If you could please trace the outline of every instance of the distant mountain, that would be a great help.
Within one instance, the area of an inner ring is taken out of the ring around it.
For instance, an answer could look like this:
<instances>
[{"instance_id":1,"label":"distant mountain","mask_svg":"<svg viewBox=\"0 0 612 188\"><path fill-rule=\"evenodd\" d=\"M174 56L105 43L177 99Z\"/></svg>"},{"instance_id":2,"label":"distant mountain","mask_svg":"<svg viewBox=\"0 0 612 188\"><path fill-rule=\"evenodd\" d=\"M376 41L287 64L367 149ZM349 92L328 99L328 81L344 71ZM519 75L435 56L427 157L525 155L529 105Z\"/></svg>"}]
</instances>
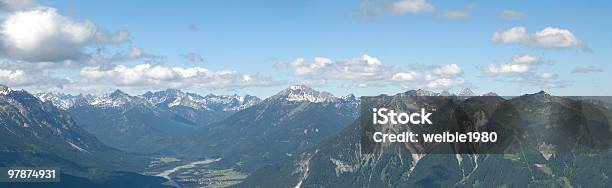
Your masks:
<instances>
[{"instance_id":1,"label":"distant mountain","mask_svg":"<svg viewBox=\"0 0 612 188\"><path fill-rule=\"evenodd\" d=\"M320 92L313 89L309 87L302 85L294 85L283 90L274 96L270 97L270 100L281 100L301 102L321 103L324 102L334 102L339 99L335 97L330 93L326 92Z\"/></svg>"},{"instance_id":2,"label":"distant mountain","mask_svg":"<svg viewBox=\"0 0 612 188\"><path fill-rule=\"evenodd\" d=\"M476 95L472 90L468 88L465 88L463 89L456 95L461 96L476 96Z\"/></svg>"},{"instance_id":3,"label":"distant mountain","mask_svg":"<svg viewBox=\"0 0 612 188\"><path fill-rule=\"evenodd\" d=\"M59 185L89 186L93 187L104 186L124 186L129 185L159 187L164 179L144 176L134 173L112 171L135 171L144 167L148 161L147 158L130 155L102 144L92 135L88 133L76 124L66 112L58 109L48 102L42 102L32 95L22 90L14 90L0 84L0 157L0 166L27 166L40 167L53 166L61 168L62 176L62 181Z\"/></svg>"},{"instance_id":4,"label":"distant mountain","mask_svg":"<svg viewBox=\"0 0 612 188\"><path fill-rule=\"evenodd\" d=\"M210 94L205 96L201 96L193 93L188 93L173 89L168 89L164 91L152 92L148 92L142 95L141 96L153 104L160 106L161 105L168 107L181 106L189 107L194 109L216 111L238 111L259 103L262 99L249 95L242 96L234 95L216 95Z\"/></svg>"},{"instance_id":5,"label":"distant mountain","mask_svg":"<svg viewBox=\"0 0 612 188\"><path fill-rule=\"evenodd\" d=\"M154 92L148 92L139 96L132 96L119 90L102 96L82 95L75 96L64 94L42 93L36 95L43 101L50 101L55 105L65 110L74 117L75 122L99 138L103 143L126 151L147 154L162 154L163 146L167 142L172 142L174 138L203 126L225 118L239 110L258 103L261 99L248 95L243 97L235 95L225 96L208 95L204 97L191 93L186 93L179 90L169 90Z\"/></svg>"},{"instance_id":6,"label":"distant mountain","mask_svg":"<svg viewBox=\"0 0 612 188\"><path fill-rule=\"evenodd\" d=\"M444 105L436 111L453 120L461 114L446 111L461 107L463 113L477 118L457 122L463 127L470 130L495 128L513 136L507 138L498 146L505 154L452 154L457 151L456 145L438 144L434 149L448 154L426 154L414 151L428 147L425 145L393 144L383 147L380 153L366 154L361 151L364 147L360 144L362 132L358 122L352 124L339 134L319 144L315 147L294 155L289 160L261 168L253 173L237 187L503 187L507 186L520 187L610 187L612 183L608 178L612 175L609 167L612 166L611 135L612 127L609 123L612 117L612 110L602 106L539 92L510 99L492 96L462 99L457 97L460 102ZM432 93L413 91L408 94L431 96ZM423 100L423 105L436 105L435 100ZM394 107L408 104L392 103ZM400 94L392 97L405 97L407 94Z\"/></svg>"},{"instance_id":7,"label":"distant mountain","mask_svg":"<svg viewBox=\"0 0 612 188\"><path fill-rule=\"evenodd\" d=\"M451 93L447 91L444 91L440 93L432 91L420 89L414 90L410 90L406 92L403 93L403 95L412 96L461 96L465 97L474 96L497 96L497 94L492 92L486 93L481 95L475 94L472 90L468 88L464 88L457 93Z\"/></svg>"},{"instance_id":8,"label":"distant mountain","mask_svg":"<svg viewBox=\"0 0 612 188\"><path fill-rule=\"evenodd\" d=\"M167 147L179 151L171 153L179 153L192 156L219 156L223 159L215 165L234 168L244 171L251 171L261 166L285 159L320 142L327 137L337 134L347 125L355 119L358 109L358 100L352 95L339 98L325 92L321 92L305 86L291 86L253 106L240 111L219 122L214 123L195 132L191 136L187 136L174 147Z\"/></svg>"},{"instance_id":9,"label":"distant mountain","mask_svg":"<svg viewBox=\"0 0 612 188\"><path fill-rule=\"evenodd\" d=\"M81 105L88 104L100 107L118 107L137 104L148 104L158 106L174 107L175 106L182 106L200 110L223 111L237 111L251 106L262 101L258 97L249 95L241 96L235 95L215 95L211 94L203 96L193 93L189 93L174 89L169 89L161 91L153 92L150 91L138 96L132 96L119 90L116 90L110 94L99 96L95 96L90 94L84 95L74 95L59 93L39 93L34 96L43 101L50 101L59 108L64 109L68 109L76 105Z\"/></svg>"},{"instance_id":10,"label":"distant mountain","mask_svg":"<svg viewBox=\"0 0 612 188\"><path fill-rule=\"evenodd\" d=\"M69 94L57 93L37 93L39 94L35 94L35 96L44 102L50 101L51 102L57 107L65 110L70 108L76 104L80 104L87 103L95 97L91 95L82 95L82 94L74 96Z\"/></svg>"}]
</instances>

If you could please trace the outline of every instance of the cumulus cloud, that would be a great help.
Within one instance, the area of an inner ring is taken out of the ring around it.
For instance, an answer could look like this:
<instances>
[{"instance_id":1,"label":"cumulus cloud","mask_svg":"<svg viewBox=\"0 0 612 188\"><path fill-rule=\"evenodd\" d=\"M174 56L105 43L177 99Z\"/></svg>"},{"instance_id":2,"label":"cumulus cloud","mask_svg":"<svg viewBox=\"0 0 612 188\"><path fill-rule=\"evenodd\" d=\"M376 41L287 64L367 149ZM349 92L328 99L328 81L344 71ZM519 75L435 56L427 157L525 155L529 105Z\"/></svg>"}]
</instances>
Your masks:
<instances>
[{"instance_id":1,"label":"cumulus cloud","mask_svg":"<svg viewBox=\"0 0 612 188\"><path fill-rule=\"evenodd\" d=\"M527 33L527 31L525 27L514 27L502 32L495 32L491 40L494 42L499 43L507 44L508 43L529 43L530 41L530 37Z\"/></svg>"},{"instance_id":2,"label":"cumulus cloud","mask_svg":"<svg viewBox=\"0 0 612 188\"><path fill-rule=\"evenodd\" d=\"M359 5L359 12L361 17L367 19L374 19L382 16L389 15L401 16L402 15L411 14L416 15L435 11L435 7L431 4L425 0L400 0L396 1L376 0L362 0Z\"/></svg>"},{"instance_id":3,"label":"cumulus cloud","mask_svg":"<svg viewBox=\"0 0 612 188\"><path fill-rule=\"evenodd\" d=\"M505 44L519 44L527 46L533 48L543 49L560 48L569 48L584 47L584 42L576 37L574 35L570 30L550 27L546 28L533 34L528 34L526 27L514 27L504 31L495 32L492 37L491 40L496 43Z\"/></svg>"},{"instance_id":4,"label":"cumulus cloud","mask_svg":"<svg viewBox=\"0 0 612 188\"><path fill-rule=\"evenodd\" d=\"M411 14L419 14L427 12L433 12L436 8L431 4L425 0L401 0L394 3L393 2L392 9L391 9L394 14L398 15L402 15L410 13Z\"/></svg>"},{"instance_id":5,"label":"cumulus cloud","mask_svg":"<svg viewBox=\"0 0 612 188\"><path fill-rule=\"evenodd\" d=\"M427 88L435 88L433 89L441 88L445 89L464 84L465 82L463 78L434 78L430 80L427 80Z\"/></svg>"},{"instance_id":6,"label":"cumulus cloud","mask_svg":"<svg viewBox=\"0 0 612 188\"><path fill-rule=\"evenodd\" d=\"M39 71L34 71L22 70L18 69L16 70L4 69L0 68L0 83L10 85L8 86L17 87L30 86L34 85L39 86L49 86L60 87L69 82L65 79L57 78L47 75L43 74L43 72Z\"/></svg>"},{"instance_id":7,"label":"cumulus cloud","mask_svg":"<svg viewBox=\"0 0 612 188\"><path fill-rule=\"evenodd\" d=\"M439 67L436 67L431 71L435 74L452 75L454 75L462 73L462 69L456 64L449 64L451 65L447 65Z\"/></svg>"},{"instance_id":8,"label":"cumulus cloud","mask_svg":"<svg viewBox=\"0 0 612 188\"><path fill-rule=\"evenodd\" d=\"M328 81L338 81L344 83L350 83L360 87L369 86L381 86L396 85L403 86L407 88L426 88L435 89L448 88L458 86L465 83L462 77L462 70L457 64L453 64L441 66L432 66L415 71L413 70L404 70L398 67L385 65L377 58L367 55L362 55L361 57L342 60L333 60L328 58L318 57L310 62L300 58L290 62L277 65L278 68L290 69L296 77L319 81L323 80Z\"/></svg>"},{"instance_id":9,"label":"cumulus cloud","mask_svg":"<svg viewBox=\"0 0 612 188\"><path fill-rule=\"evenodd\" d=\"M496 81L513 83L526 84L533 86L544 88L556 88L565 87L569 84L565 81L558 79L558 74L549 72L544 72L538 73L537 67L541 65L542 57L526 54L513 56L507 63L499 64L490 64L482 68L483 75L495 78Z\"/></svg>"},{"instance_id":10,"label":"cumulus cloud","mask_svg":"<svg viewBox=\"0 0 612 188\"><path fill-rule=\"evenodd\" d=\"M190 62L196 63L200 63L204 62L204 58L200 54L192 52L191 52L181 55L183 58Z\"/></svg>"},{"instance_id":11,"label":"cumulus cloud","mask_svg":"<svg viewBox=\"0 0 612 188\"><path fill-rule=\"evenodd\" d=\"M159 65L145 64L140 64L133 67L129 67L121 65L116 66L110 69L104 69L98 66L94 67L85 67L81 69L80 74L88 83L109 84L124 87L172 88L197 88L216 89L241 88L255 86L266 86L278 84L278 81L274 81L270 78L249 74L241 74L235 71L228 70L218 71L214 71L201 67L191 67L187 68L177 67L168 67Z\"/></svg>"},{"instance_id":12,"label":"cumulus cloud","mask_svg":"<svg viewBox=\"0 0 612 188\"><path fill-rule=\"evenodd\" d=\"M59 14L56 9L48 7L36 7L28 9L14 12L7 17L0 27L0 41L2 45L2 54L17 60L35 62L54 62L75 59L83 56L83 49L93 44L118 44L126 41L129 36L127 32L110 33L99 29L93 22L88 21L78 22Z\"/></svg>"},{"instance_id":13,"label":"cumulus cloud","mask_svg":"<svg viewBox=\"0 0 612 188\"><path fill-rule=\"evenodd\" d=\"M456 11L446 11L441 15L445 18L451 20L461 20L469 18L470 14L468 12L464 11L460 11L454 10Z\"/></svg>"},{"instance_id":14,"label":"cumulus cloud","mask_svg":"<svg viewBox=\"0 0 612 188\"><path fill-rule=\"evenodd\" d=\"M485 70L486 73L490 75L495 75L505 73L524 73L530 70L529 66L525 65L515 64L506 64L500 65L490 64Z\"/></svg>"},{"instance_id":15,"label":"cumulus cloud","mask_svg":"<svg viewBox=\"0 0 612 188\"><path fill-rule=\"evenodd\" d=\"M416 80L414 79L418 76L417 73L413 72L398 72L400 73L395 73L391 78L391 80L396 81L409 81Z\"/></svg>"},{"instance_id":16,"label":"cumulus cloud","mask_svg":"<svg viewBox=\"0 0 612 188\"><path fill-rule=\"evenodd\" d=\"M541 59L540 57L526 54L522 54L524 55L516 55L512 57L512 63L525 64L533 64L538 63L542 60Z\"/></svg>"},{"instance_id":17,"label":"cumulus cloud","mask_svg":"<svg viewBox=\"0 0 612 188\"><path fill-rule=\"evenodd\" d=\"M509 10L505 10L500 13L500 18L507 21L513 21L522 20L526 18L527 16L526 14L518 11Z\"/></svg>"},{"instance_id":18,"label":"cumulus cloud","mask_svg":"<svg viewBox=\"0 0 612 188\"><path fill-rule=\"evenodd\" d=\"M496 76L500 74L513 73L525 73L533 69L531 68L541 62L541 58L537 56L526 54L521 55L517 55L513 56L509 62L500 65L494 64L490 64L482 69L483 73L489 76Z\"/></svg>"},{"instance_id":19,"label":"cumulus cloud","mask_svg":"<svg viewBox=\"0 0 612 188\"><path fill-rule=\"evenodd\" d=\"M597 73L605 71L601 68L593 66L577 66L571 72L571 73L578 74Z\"/></svg>"}]
</instances>

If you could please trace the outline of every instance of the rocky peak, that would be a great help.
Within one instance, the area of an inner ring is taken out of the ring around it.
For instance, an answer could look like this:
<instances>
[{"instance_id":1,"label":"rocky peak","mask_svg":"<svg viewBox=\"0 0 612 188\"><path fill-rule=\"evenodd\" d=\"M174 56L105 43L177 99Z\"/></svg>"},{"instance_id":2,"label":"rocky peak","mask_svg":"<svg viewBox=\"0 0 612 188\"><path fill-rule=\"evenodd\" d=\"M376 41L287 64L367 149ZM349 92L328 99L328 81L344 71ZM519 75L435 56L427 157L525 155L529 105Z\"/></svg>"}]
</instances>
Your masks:
<instances>
[{"instance_id":1,"label":"rocky peak","mask_svg":"<svg viewBox=\"0 0 612 188\"><path fill-rule=\"evenodd\" d=\"M109 93L109 97L114 98L112 99L123 98L127 98L125 97L129 98L130 97L129 94L126 93L118 89L116 90L110 94Z\"/></svg>"},{"instance_id":2,"label":"rocky peak","mask_svg":"<svg viewBox=\"0 0 612 188\"><path fill-rule=\"evenodd\" d=\"M299 101L316 102L314 103L323 102L332 102L338 99L330 93L317 91L307 86L301 85L294 85L283 90L277 94L272 97L276 99L281 99L289 101Z\"/></svg>"},{"instance_id":3,"label":"rocky peak","mask_svg":"<svg viewBox=\"0 0 612 188\"><path fill-rule=\"evenodd\" d=\"M475 94L472 90L468 88L465 88L461 90L457 95L460 96L475 96Z\"/></svg>"},{"instance_id":4,"label":"rocky peak","mask_svg":"<svg viewBox=\"0 0 612 188\"><path fill-rule=\"evenodd\" d=\"M439 96L440 94L435 92L421 89L416 89L418 90L410 90L404 93L405 95L410 96Z\"/></svg>"},{"instance_id":5,"label":"rocky peak","mask_svg":"<svg viewBox=\"0 0 612 188\"><path fill-rule=\"evenodd\" d=\"M3 85L0 84L0 94L1 94L5 95L11 93L9 92L13 91L12 89L7 86Z\"/></svg>"}]
</instances>

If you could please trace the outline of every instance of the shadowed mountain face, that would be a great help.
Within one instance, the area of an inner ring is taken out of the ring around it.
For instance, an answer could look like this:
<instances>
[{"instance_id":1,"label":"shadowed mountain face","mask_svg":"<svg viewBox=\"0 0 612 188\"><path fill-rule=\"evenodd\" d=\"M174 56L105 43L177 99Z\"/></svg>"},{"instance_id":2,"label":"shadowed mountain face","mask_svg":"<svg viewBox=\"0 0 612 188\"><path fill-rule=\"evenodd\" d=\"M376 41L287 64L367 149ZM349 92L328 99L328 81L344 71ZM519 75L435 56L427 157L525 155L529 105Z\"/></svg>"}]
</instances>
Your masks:
<instances>
[{"instance_id":1,"label":"shadowed mountain face","mask_svg":"<svg viewBox=\"0 0 612 188\"><path fill-rule=\"evenodd\" d=\"M143 168L148 159L127 154L104 145L93 136L75 124L68 114L56 108L50 103L42 102L35 97L24 91L18 91L2 86L0 90L0 144L0 166L53 166L60 167L62 174L66 179L60 185L91 186L116 185L153 186L162 184L162 179L144 176L134 173L118 173L113 171L130 171ZM130 176L131 179L122 179Z\"/></svg>"},{"instance_id":2,"label":"shadowed mountain face","mask_svg":"<svg viewBox=\"0 0 612 188\"><path fill-rule=\"evenodd\" d=\"M227 117L237 111L253 105L259 102L259 98L251 96L226 96L208 95L204 97L194 94L170 89L157 92L148 92L139 96L131 96L118 90L107 95L96 97L89 95L81 95L75 96L62 94L44 93L37 95L44 101L52 101L54 105L64 109L73 116L77 124L100 139L103 143L126 151L147 154L161 154L162 146L167 142L171 142L175 138L209 124Z\"/></svg>"},{"instance_id":3,"label":"shadowed mountain face","mask_svg":"<svg viewBox=\"0 0 612 188\"><path fill-rule=\"evenodd\" d=\"M195 132L181 141L175 142L180 144L168 148L178 150L170 153L179 153L193 157L212 156L219 156L223 158L217 165L231 166L242 170L251 171L263 165L286 159L300 151L313 146L328 137L336 134L356 118L358 102L353 96L338 98L328 93L316 91L305 86L294 86L280 92L258 104L238 112L224 120L210 125Z\"/></svg>"},{"instance_id":4,"label":"shadowed mountain face","mask_svg":"<svg viewBox=\"0 0 612 188\"><path fill-rule=\"evenodd\" d=\"M606 187L612 184L608 177L612 175L610 170L612 155L610 151L610 137L612 130L609 121L612 116L612 111L606 107L567 98L551 96L542 92L534 94L521 96L508 100L498 97L470 98L456 104L463 110L449 112L450 119L461 119L466 121L457 121L462 127L475 130L491 128L502 131L511 135L496 147L504 147L499 154L481 154L458 152L456 145L440 144L434 147L432 153L446 153L444 154L429 154L415 151L411 145L397 144L384 145L377 153L363 153L361 144L362 128L359 122L353 123L339 134L313 148L295 155L286 161L264 167L252 173L239 187L438 187L447 187L451 186L470 187L513 186L523 187L534 186L559 187L567 186L582 187ZM466 115L479 118L459 118ZM400 106L406 104L394 104Z\"/></svg>"}]
</instances>

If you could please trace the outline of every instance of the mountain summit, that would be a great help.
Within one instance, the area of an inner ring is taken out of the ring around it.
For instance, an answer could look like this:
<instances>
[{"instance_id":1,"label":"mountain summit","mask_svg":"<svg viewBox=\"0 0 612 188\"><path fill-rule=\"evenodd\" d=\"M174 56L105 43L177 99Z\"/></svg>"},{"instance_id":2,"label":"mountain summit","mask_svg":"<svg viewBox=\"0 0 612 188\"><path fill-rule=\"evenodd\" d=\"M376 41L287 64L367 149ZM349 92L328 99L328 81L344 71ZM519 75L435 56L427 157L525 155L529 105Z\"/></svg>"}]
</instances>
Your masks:
<instances>
[{"instance_id":1,"label":"mountain summit","mask_svg":"<svg viewBox=\"0 0 612 188\"><path fill-rule=\"evenodd\" d=\"M180 90L172 89L167 89L167 90L155 92L148 92L140 96L155 105L171 107L179 106L183 106L201 110L226 111L238 111L249 107L262 101L257 97L249 95L241 96L235 94L233 95L217 95L211 94L203 96L193 93L184 92Z\"/></svg>"},{"instance_id":2,"label":"mountain summit","mask_svg":"<svg viewBox=\"0 0 612 188\"><path fill-rule=\"evenodd\" d=\"M330 93L317 91L307 86L303 85L294 85L283 90L270 98L275 99L281 99L289 101L308 102L320 103L321 102L333 102L338 99Z\"/></svg>"}]
</instances>

